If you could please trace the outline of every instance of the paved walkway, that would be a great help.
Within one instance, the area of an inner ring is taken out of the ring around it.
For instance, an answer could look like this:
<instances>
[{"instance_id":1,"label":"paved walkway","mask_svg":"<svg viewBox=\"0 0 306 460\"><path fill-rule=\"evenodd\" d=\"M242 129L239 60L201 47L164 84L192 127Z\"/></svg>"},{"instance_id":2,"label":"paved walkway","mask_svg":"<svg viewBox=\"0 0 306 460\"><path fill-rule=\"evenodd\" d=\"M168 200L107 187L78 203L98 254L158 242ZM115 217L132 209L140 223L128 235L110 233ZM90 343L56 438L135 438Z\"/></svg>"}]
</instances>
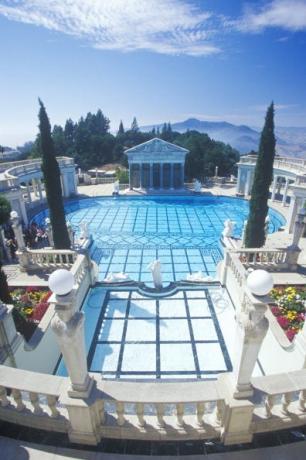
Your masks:
<instances>
[{"instance_id":1,"label":"paved walkway","mask_svg":"<svg viewBox=\"0 0 306 460\"><path fill-rule=\"evenodd\" d=\"M207 458L209 460L301 460L305 460L306 456L306 441L279 446L252 450L242 450L238 451L205 455L171 456L151 456L133 455L111 454L96 452L39 445L25 442L8 438L0 437L0 443L1 459L6 460L64 460L68 459L93 460L150 460L154 459L169 460L198 460Z\"/></svg>"}]
</instances>

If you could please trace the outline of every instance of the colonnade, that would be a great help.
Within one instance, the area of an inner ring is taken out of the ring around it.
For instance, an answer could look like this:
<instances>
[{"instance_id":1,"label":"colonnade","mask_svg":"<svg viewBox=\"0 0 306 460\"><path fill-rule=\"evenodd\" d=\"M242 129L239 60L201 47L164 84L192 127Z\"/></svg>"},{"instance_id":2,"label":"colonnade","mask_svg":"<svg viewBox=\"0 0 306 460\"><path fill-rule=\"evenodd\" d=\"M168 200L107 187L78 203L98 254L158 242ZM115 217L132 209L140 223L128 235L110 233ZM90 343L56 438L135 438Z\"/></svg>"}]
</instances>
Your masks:
<instances>
[{"instance_id":1,"label":"colonnade","mask_svg":"<svg viewBox=\"0 0 306 460\"><path fill-rule=\"evenodd\" d=\"M40 178L33 178L29 181L26 181L25 184L27 191L27 201L28 203L32 203L32 201L35 201L35 197L36 197L41 201L44 199L43 192L42 182ZM34 194L34 200L32 199L31 192L31 186Z\"/></svg>"},{"instance_id":2,"label":"colonnade","mask_svg":"<svg viewBox=\"0 0 306 460\"><path fill-rule=\"evenodd\" d=\"M178 189L184 187L184 162L130 162L129 167L129 181L130 189L135 188L162 189L168 188L169 189Z\"/></svg>"}]
</instances>

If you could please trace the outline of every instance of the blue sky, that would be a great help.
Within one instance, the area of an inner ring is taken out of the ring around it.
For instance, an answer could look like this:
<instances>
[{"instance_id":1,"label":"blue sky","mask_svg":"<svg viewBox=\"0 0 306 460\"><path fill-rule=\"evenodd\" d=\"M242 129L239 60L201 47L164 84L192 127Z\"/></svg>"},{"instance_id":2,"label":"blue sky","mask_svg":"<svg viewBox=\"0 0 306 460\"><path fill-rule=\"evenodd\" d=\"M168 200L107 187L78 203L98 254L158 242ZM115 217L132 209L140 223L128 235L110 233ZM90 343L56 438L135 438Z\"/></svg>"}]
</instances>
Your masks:
<instances>
[{"instance_id":1,"label":"blue sky","mask_svg":"<svg viewBox=\"0 0 306 460\"><path fill-rule=\"evenodd\" d=\"M128 127L135 114L140 125L169 121L180 121L190 117L208 120L223 120L238 124L262 126L266 106L273 99L276 105L276 123L280 126L306 126L306 0L248 0L0 0L0 86L1 90L0 133L0 144L15 146L35 137L37 130L38 96L45 102L52 124L63 124L68 117L78 121L80 116L100 108L111 119L111 129L116 130L121 118Z\"/></svg>"}]
</instances>

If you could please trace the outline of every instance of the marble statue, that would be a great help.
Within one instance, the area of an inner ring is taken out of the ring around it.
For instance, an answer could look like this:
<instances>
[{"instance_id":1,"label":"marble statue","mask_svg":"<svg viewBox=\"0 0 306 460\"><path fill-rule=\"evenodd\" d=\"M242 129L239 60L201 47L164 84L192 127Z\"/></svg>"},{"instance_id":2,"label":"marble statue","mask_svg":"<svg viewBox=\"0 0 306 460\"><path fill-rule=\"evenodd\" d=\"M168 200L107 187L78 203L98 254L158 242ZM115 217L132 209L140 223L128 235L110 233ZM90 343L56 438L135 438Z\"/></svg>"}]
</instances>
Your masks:
<instances>
[{"instance_id":1,"label":"marble statue","mask_svg":"<svg viewBox=\"0 0 306 460\"><path fill-rule=\"evenodd\" d=\"M214 278L210 276L207 276L202 273L202 271L201 271L190 274L188 274L186 278L187 281L198 282L205 282L214 281Z\"/></svg>"},{"instance_id":2,"label":"marble statue","mask_svg":"<svg viewBox=\"0 0 306 460\"><path fill-rule=\"evenodd\" d=\"M130 279L130 277L126 274L122 272L118 273L114 273L110 272L104 280L104 282L112 283L115 282L122 282L129 281Z\"/></svg>"},{"instance_id":3,"label":"marble statue","mask_svg":"<svg viewBox=\"0 0 306 460\"><path fill-rule=\"evenodd\" d=\"M118 180L114 182L113 187L113 195L119 195L120 185L119 187L119 182Z\"/></svg>"},{"instance_id":4,"label":"marble statue","mask_svg":"<svg viewBox=\"0 0 306 460\"><path fill-rule=\"evenodd\" d=\"M196 179L194 182L193 186L194 192L198 193L201 192L201 188L202 186L200 181Z\"/></svg>"},{"instance_id":5,"label":"marble statue","mask_svg":"<svg viewBox=\"0 0 306 460\"><path fill-rule=\"evenodd\" d=\"M81 230L80 239L88 239L89 235L88 230L88 223L83 221L82 221L80 225Z\"/></svg>"},{"instance_id":6,"label":"marble statue","mask_svg":"<svg viewBox=\"0 0 306 460\"><path fill-rule=\"evenodd\" d=\"M163 287L162 284L161 264L159 260L154 260L156 261L151 262L148 267L151 270L153 279L154 286L156 289L160 289Z\"/></svg>"},{"instance_id":7,"label":"marble statue","mask_svg":"<svg viewBox=\"0 0 306 460\"><path fill-rule=\"evenodd\" d=\"M222 235L225 239L225 237L230 238L232 237L233 230L234 226L234 222L229 219L226 219L224 223L224 229L222 233Z\"/></svg>"},{"instance_id":8,"label":"marble statue","mask_svg":"<svg viewBox=\"0 0 306 460\"><path fill-rule=\"evenodd\" d=\"M265 221L265 238L267 238L269 231L269 227L270 219L268 215L267 214Z\"/></svg>"}]
</instances>

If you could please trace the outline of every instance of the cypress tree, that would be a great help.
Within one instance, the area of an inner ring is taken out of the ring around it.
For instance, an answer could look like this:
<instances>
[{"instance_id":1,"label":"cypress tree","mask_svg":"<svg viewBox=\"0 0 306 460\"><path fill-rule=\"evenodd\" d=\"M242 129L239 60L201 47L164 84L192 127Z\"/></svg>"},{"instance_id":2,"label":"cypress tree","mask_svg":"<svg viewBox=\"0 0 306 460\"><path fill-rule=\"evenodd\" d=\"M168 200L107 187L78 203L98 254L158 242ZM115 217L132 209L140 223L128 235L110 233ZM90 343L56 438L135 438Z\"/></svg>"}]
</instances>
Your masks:
<instances>
[{"instance_id":1,"label":"cypress tree","mask_svg":"<svg viewBox=\"0 0 306 460\"><path fill-rule=\"evenodd\" d=\"M62 195L62 191L60 179L60 171L58 163L55 156L53 140L52 140L50 123L44 106L41 100L39 99L40 108L39 115L39 124L42 159L42 169L44 177L46 194L49 210L54 242L54 247L57 249L70 249L70 241L66 223Z\"/></svg>"},{"instance_id":2,"label":"cypress tree","mask_svg":"<svg viewBox=\"0 0 306 460\"><path fill-rule=\"evenodd\" d=\"M124 128L122 120L121 119L119 126L118 133L116 134L121 135L123 135L125 131L124 132Z\"/></svg>"},{"instance_id":3,"label":"cypress tree","mask_svg":"<svg viewBox=\"0 0 306 460\"><path fill-rule=\"evenodd\" d=\"M12 300L10 295L9 288L6 275L2 269L2 262L0 257L0 300L5 303L11 303ZM2 195L0 195L0 227L6 223L9 219L10 216L11 206L7 199Z\"/></svg>"},{"instance_id":4,"label":"cypress tree","mask_svg":"<svg viewBox=\"0 0 306 460\"><path fill-rule=\"evenodd\" d=\"M268 108L265 120L265 124L261 134L259 149L254 176L254 180L251 192L250 209L246 230L246 240L245 244L247 248L258 248L263 246L265 242L265 220L268 213L268 208L269 190L273 176L273 165L275 154L275 148L276 142L274 132L274 106L273 101Z\"/></svg>"},{"instance_id":5,"label":"cypress tree","mask_svg":"<svg viewBox=\"0 0 306 460\"><path fill-rule=\"evenodd\" d=\"M131 131L136 132L140 131L139 130L138 122L137 121L136 117L134 117L131 125Z\"/></svg>"}]
</instances>

